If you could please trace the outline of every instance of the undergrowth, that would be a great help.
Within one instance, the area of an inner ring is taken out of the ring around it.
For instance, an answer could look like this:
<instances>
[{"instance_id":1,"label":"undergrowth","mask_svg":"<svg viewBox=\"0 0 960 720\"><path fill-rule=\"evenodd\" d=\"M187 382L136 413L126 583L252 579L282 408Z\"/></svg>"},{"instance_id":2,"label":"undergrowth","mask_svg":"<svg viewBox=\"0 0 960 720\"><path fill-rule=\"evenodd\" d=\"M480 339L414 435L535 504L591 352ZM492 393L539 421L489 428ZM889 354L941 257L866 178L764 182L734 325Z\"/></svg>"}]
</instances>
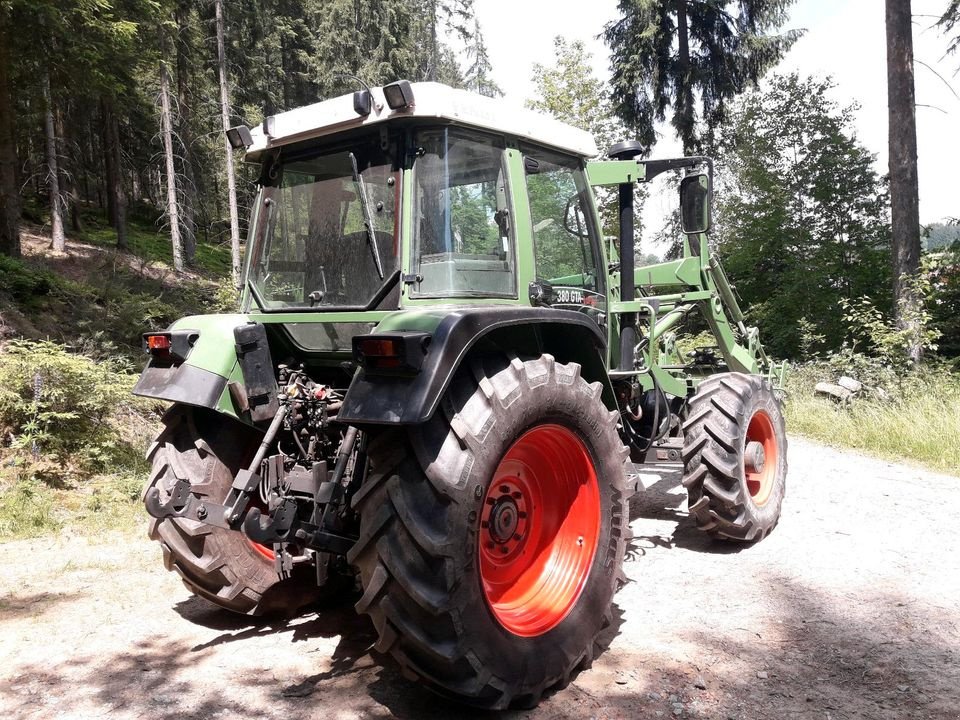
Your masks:
<instances>
[{"instance_id":1,"label":"undergrowth","mask_svg":"<svg viewBox=\"0 0 960 720\"><path fill-rule=\"evenodd\" d=\"M157 427L157 403L133 397L130 393L136 378L128 361L121 358L100 360L72 352L53 342L20 340L7 343L0 356L0 537L25 537L60 528L64 523L77 522L95 528L130 518L140 483L148 471L143 454Z\"/></svg>"},{"instance_id":2,"label":"undergrowth","mask_svg":"<svg viewBox=\"0 0 960 720\"><path fill-rule=\"evenodd\" d=\"M935 355L942 334L932 323L929 309L914 310L911 318L916 328L908 331L878 311L867 297L841 304L849 334L840 348L793 368L788 377L786 412L787 425L790 431L836 446L859 449L893 460L913 460L931 468L955 474L960 473L960 446L955 439L960 436L960 377L948 363ZM819 381L835 382L845 375L863 384L862 390L843 402L816 395L815 386ZM927 359L917 366L909 353L914 345L919 346Z\"/></svg>"},{"instance_id":3,"label":"undergrowth","mask_svg":"<svg viewBox=\"0 0 960 720\"><path fill-rule=\"evenodd\" d=\"M87 355L104 359L123 356L133 363L142 362L140 337L143 332L165 328L175 320L187 315L231 311L236 307L236 296L229 283L204 280L174 283L170 278L137 271L105 254L90 265L80 279L70 279L54 271L56 264L0 256L0 325L6 325L8 334L55 340Z\"/></svg>"},{"instance_id":4,"label":"undergrowth","mask_svg":"<svg viewBox=\"0 0 960 720\"><path fill-rule=\"evenodd\" d=\"M0 254L0 540L29 537L69 529L87 533L132 526L146 522L138 494L150 470L143 454L159 428L159 415L165 404L136 398L130 394L144 360L141 344L141 333L164 328L183 316L234 311L238 300L230 282L230 247L215 243L199 243L191 275L177 277L171 270L170 238L153 224L149 211L133 207L128 218L128 252L116 251L116 236L101 211L82 209L82 231L72 234L68 243L66 254L42 253L18 260ZM43 224L42 212L31 212L27 203L26 217Z\"/></svg>"},{"instance_id":5,"label":"undergrowth","mask_svg":"<svg viewBox=\"0 0 960 720\"><path fill-rule=\"evenodd\" d=\"M835 446L859 449L892 460L910 459L936 470L957 474L960 470L960 382L956 375L941 370L921 372L903 380L893 391L880 398L868 389L864 396L847 404L841 404L814 394L814 384L825 379L833 379L829 365L814 363L792 369L787 386L786 418L789 431Z\"/></svg>"}]
</instances>

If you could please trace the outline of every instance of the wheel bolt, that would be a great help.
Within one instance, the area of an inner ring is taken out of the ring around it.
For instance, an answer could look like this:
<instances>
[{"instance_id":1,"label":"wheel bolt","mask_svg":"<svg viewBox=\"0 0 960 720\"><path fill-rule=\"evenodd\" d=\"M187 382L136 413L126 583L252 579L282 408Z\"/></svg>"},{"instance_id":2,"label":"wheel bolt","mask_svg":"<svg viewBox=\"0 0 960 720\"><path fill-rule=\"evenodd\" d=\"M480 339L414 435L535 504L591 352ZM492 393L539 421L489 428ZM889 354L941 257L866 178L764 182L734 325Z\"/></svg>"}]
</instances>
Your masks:
<instances>
[{"instance_id":1,"label":"wheel bolt","mask_svg":"<svg viewBox=\"0 0 960 720\"><path fill-rule=\"evenodd\" d=\"M513 498L518 500L522 498L522 493L519 491L515 491L511 494Z\"/></svg>"},{"instance_id":2,"label":"wheel bolt","mask_svg":"<svg viewBox=\"0 0 960 720\"><path fill-rule=\"evenodd\" d=\"M508 485L502 485L499 487L499 491L504 494L508 494L510 490Z\"/></svg>"}]
</instances>

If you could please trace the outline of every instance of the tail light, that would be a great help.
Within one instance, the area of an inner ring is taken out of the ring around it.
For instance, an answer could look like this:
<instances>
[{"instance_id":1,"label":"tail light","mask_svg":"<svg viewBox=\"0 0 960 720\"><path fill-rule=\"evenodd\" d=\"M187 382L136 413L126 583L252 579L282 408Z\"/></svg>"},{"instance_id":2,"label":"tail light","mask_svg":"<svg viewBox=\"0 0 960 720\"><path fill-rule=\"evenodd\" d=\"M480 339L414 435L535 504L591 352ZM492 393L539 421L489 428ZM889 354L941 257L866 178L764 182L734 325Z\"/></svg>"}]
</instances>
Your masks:
<instances>
[{"instance_id":1,"label":"tail light","mask_svg":"<svg viewBox=\"0 0 960 720\"><path fill-rule=\"evenodd\" d=\"M143 334L143 349L151 358L161 362L182 362L187 356L199 336L199 332L195 330L172 330L174 331L151 332Z\"/></svg>"},{"instance_id":2,"label":"tail light","mask_svg":"<svg viewBox=\"0 0 960 720\"><path fill-rule=\"evenodd\" d=\"M406 374L414 374L420 371L428 348L431 336L427 333L415 332L400 332L391 334L359 336L353 337L353 352L355 361L367 371Z\"/></svg>"}]
</instances>

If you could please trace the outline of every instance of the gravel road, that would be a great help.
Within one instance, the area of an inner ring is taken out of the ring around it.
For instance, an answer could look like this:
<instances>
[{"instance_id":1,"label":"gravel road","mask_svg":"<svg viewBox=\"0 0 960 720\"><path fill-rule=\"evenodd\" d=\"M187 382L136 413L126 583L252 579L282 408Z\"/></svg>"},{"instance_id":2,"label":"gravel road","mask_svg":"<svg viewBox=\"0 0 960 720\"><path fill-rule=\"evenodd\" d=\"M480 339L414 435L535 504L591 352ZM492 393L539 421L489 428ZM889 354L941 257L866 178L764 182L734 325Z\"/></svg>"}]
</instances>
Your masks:
<instances>
[{"instance_id":1,"label":"gravel road","mask_svg":"<svg viewBox=\"0 0 960 720\"><path fill-rule=\"evenodd\" d=\"M790 439L788 493L780 525L763 543L743 549L709 542L697 532L688 517L678 472L670 472L631 503L635 542L625 570L632 582L617 595L619 611L607 651L567 689L551 696L533 711L499 714L504 718L877 718L960 718L960 479ZM403 678L389 660L372 658L373 628L346 603L288 622L256 620L219 611L189 594L174 575L162 570L159 547L140 536L64 537L0 544L0 718L243 718L489 717L442 701Z\"/></svg>"}]
</instances>

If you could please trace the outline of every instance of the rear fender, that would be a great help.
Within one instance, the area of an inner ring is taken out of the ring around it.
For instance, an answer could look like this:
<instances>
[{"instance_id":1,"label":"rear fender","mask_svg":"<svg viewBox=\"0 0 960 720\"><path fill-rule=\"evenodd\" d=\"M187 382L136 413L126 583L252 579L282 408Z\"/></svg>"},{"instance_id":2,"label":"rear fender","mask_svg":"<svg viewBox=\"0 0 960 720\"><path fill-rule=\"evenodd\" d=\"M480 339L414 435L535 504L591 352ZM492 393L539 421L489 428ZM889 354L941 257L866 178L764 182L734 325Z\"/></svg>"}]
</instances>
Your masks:
<instances>
[{"instance_id":1,"label":"rear fender","mask_svg":"<svg viewBox=\"0 0 960 720\"><path fill-rule=\"evenodd\" d=\"M339 421L356 425L371 424L387 425L420 424L430 419L454 375L472 352L511 353L522 356L538 356L547 352L563 363L575 362L580 364L583 377L590 382L599 381L603 386L603 401L609 408L616 408L616 403L606 370L605 337L600 327L586 315L575 311L538 307L487 306L483 307L397 313L380 324L373 335L405 332L430 333L430 341L418 372L411 375L371 372L362 366L355 375L338 416Z\"/></svg>"},{"instance_id":2,"label":"rear fender","mask_svg":"<svg viewBox=\"0 0 960 720\"><path fill-rule=\"evenodd\" d=\"M133 391L135 395L199 407L210 408L231 416L247 424L252 424L248 414L242 412L232 398L228 385L232 382L243 384L243 377L238 363L234 328L248 323L248 316L240 314L189 316L175 322L169 329L173 331L190 331L192 343L183 361L159 362L151 356Z\"/></svg>"}]
</instances>

